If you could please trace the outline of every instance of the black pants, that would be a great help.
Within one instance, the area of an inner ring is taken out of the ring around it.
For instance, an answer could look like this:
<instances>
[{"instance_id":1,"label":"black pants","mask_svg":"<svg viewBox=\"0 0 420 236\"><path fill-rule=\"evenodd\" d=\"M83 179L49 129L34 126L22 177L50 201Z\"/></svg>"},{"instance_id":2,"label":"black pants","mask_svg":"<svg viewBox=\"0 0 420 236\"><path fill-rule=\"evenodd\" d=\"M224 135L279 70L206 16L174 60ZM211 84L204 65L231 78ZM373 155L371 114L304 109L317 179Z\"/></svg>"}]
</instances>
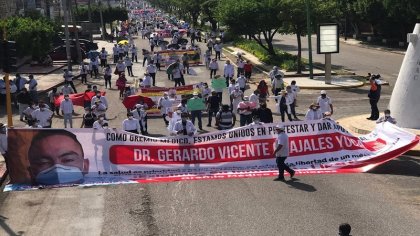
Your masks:
<instances>
[{"instance_id":1,"label":"black pants","mask_svg":"<svg viewBox=\"0 0 420 236\"><path fill-rule=\"evenodd\" d=\"M164 121L167 126L169 125L169 123L166 119L167 114L163 114L162 116Z\"/></svg>"},{"instance_id":2,"label":"black pants","mask_svg":"<svg viewBox=\"0 0 420 236\"><path fill-rule=\"evenodd\" d=\"M134 76L133 73L132 66L127 66L128 75L130 76Z\"/></svg>"},{"instance_id":3,"label":"black pants","mask_svg":"<svg viewBox=\"0 0 420 236\"><path fill-rule=\"evenodd\" d=\"M119 59L119 55L114 55L113 60L114 58L113 62L116 63L117 63Z\"/></svg>"},{"instance_id":4,"label":"black pants","mask_svg":"<svg viewBox=\"0 0 420 236\"><path fill-rule=\"evenodd\" d=\"M174 78L175 83L174 87L182 86L181 85L181 78Z\"/></svg>"},{"instance_id":5,"label":"black pants","mask_svg":"<svg viewBox=\"0 0 420 236\"><path fill-rule=\"evenodd\" d=\"M229 86L230 80L233 78L229 76L226 76L225 78L226 80L226 84L228 88Z\"/></svg>"},{"instance_id":6,"label":"black pants","mask_svg":"<svg viewBox=\"0 0 420 236\"><path fill-rule=\"evenodd\" d=\"M191 111L191 121L195 126L195 120L197 117L198 121L198 126L201 131L202 127L202 111L200 110L194 110L196 111Z\"/></svg>"},{"instance_id":7,"label":"black pants","mask_svg":"<svg viewBox=\"0 0 420 236\"><path fill-rule=\"evenodd\" d=\"M101 67L105 67L107 63L107 59L100 59L101 65Z\"/></svg>"},{"instance_id":8,"label":"black pants","mask_svg":"<svg viewBox=\"0 0 420 236\"><path fill-rule=\"evenodd\" d=\"M157 63L155 64L158 70L160 71L161 69L161 64L159 63Z\"/></svg>"},{"instance_id":9,"label":"black pants","mask_svg":"<svg viewBox=\"0 0 420 236\"><path fill-rule=\"evenodd\" d=\"M217 59L221 60L221 51L215 51L215 57L216 61Z\"/></svg>"},{"instance_id":10,"label":"black pants","mask_svg":"<svg viewBox=\"0 0 420 236\"><path fill-rule=\"evenodd\" d=\"M82 83L87 83L87 74L81 74L81 77Z\"/></svg>"},{"instance_id":11,"label":"black pants","mask_svg":"<svg viewBox=\"0 0 420 236\"><path fill-rule=\"evenodd\" d=\"M183 75L181 75L180 81L181 85L185 86L185 79Z\"/></svg>"},{"instance_id":12,"label":"black pants","mask_svg":"<svg viewBox=\"0 0 420 236\"><path fill-rule=\"evenodd\" d=\"M90 72L91 79L93 77L93 73L94 74L96 78L99 72L97 67L95 66L93 66L91 71Z\"/></svg>"},{"instance_id":13,"label":"black pants","mask_svg":"<svg viewBox=\"0 0 420 236\"><path fill-rule=\"evenodd\" d=\"M65 81L65 84L69 84L72 88L75 94L76 92L77 94L77 91L74 85L73 81Z\"/></svg>"},{"instance_id":14,"label":"black pants","mask_svg":"<svg viewBox=\"0 0 420 236\"><path fill-rule=\"evenodd\" d=\"M285 164L285 161L287 157L276 157L276 162L279 172L279 178L284 178L284 171L286 171L290 174L294 173L294 170L293 170L288 166Z\"/></svg>"},{"instance_id":15,"label":"black pants","mask_svg":"<svg viewBox=\"0 0 420 236\"><path fill-rule=\"evenodd\" d=\"M216 116L216 115L219 110L220 109L209 109L208 114L208 125L211 125L212 121L212 118Z\"/></svg>"},{"instance_id":16,"label":"black pants","mask_svg":"<svg viewBox=\"0 0 420 236\"><path fill-rule=\"evenodd\" d=\"M111 88L111 76L104 75L106 76L104 76L105 82L105 87L106 89L109 85L109 88Z\"/></svg>"},{"instance_id":17,"label":"black pants","mask_svg":"<svg viewBox=\"0 0 420 236\"><path fill-rule=\"evenodd\" d=\"M138 134L138 131L136 130L127 130L127 132L134 133L134 134Z\"/></svg>"},{"instance_id":18,"label":"black pants","mask_svg":"<svg viewBox=\"0 0 420 236\"><path fill-rule=\"evenodd\" d=\"M215 69L210 69L210 78L214 78L212 77L216 75L216 71L218 70Z\"/></svg>"},{"instance_id":19,"label":"black pants","mask_svg":"<svg viewBox=\"0 0 420 236\"><path fill-rule=\"evenodd\" d=\"M136 61L135 62L137 63L138 61L137 54L133 53L132 54L132 62Z\"/></svg>"},{"instance_id":20,"label":"black pants","mask_svg":"<svg viewBox=\"0 0 420 236\"><path fill-rule=\"evenodd\" d=\"M210 53L211 56L212 54L212 47L208 47L208 49Z\"/></svg>"},{"instance_id":21,"label":"black pants","mask_svg":"<svg viewBox=\"0 0 420 236\"><path fill-rule=\"evenodd\" d=\"M144 67L146 62L148 58L149 57L145 57L143 58L143 62L142 66Z\"/></svg>"},{"instance_id":22,"label":"black pants","mask_svg":"<svg viewBox=\"0 0 420 236\"><path fill-rule=\"evenodd\" d=\"M156 73L149 73L152 79L152 85L155 86L155 83Z\"/></svg>"},{"instance_id":23,"label":"black pants","mask_svg":"<svg viewBox=\"0 0 420 236\"><path fill-rule=\"evenodd\" d=\"M290 115L287 110L287 106L280 106L280 113L282 122L285 122L285 115L286 113L289 120L290 121L292 121L291 113Z\"/></svg>"},{"instance_id":24,"label":"black pants","mask_svg":"<svg viewBox=\"0 0 420 236\"><path fill-rule=\"evenodd\" d=\"M380 99L370 99L371 111L371 118L376 120L377 119L379 118L379 110L377 104L379 100Z\"/></svg>"}]
</instances>

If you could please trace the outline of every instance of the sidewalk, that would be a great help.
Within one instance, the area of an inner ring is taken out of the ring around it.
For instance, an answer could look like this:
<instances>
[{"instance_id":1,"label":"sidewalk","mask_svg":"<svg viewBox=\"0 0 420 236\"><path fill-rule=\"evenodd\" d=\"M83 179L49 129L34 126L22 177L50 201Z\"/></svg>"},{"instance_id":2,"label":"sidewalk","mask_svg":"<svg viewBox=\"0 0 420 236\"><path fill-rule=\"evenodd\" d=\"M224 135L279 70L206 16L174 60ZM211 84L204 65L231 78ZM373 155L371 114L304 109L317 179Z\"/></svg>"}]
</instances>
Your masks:
<instances>
[{"instance_id":1,"label":"sidewalk","mask_svg":"<svg viewBox=\"0 0 420 236\"><path fill-rule=\"evenodd\" d=\"M398 54L405 55L406 50L401 48L402 49L396 48L391 48L384 46L369 44L367 44L362 41L355 39L351 38L347 38L347 40L346 40L342 37L340 37L340 42L351 45L355 45L364 48L372 49L382 51L386 51Z\"/></svg>"},{"instance_id":2,"label":"sidewalk","mask_svg":"<svg viewBox=\"0 0 420 236\"><path fill-rule=\"evenodd\" d=\"M342 126L347 130L357 136L367 134L371 132L375 129L376 123L373 121L365 119L371 114L363 114L365 115L361 115L344 118L337 120L340 124ZM407 155L420 156L420 144L414 148L406 153ZM403 128L406 130L417 135L420 135L420 130L416 129L407 129Z\"/></svg>"},{"instance_id":3,"label":"sidewalk","mask_svg":"<svg viewBox=\"0 0 420 236\"><path fill-rule=\"evenodd\" d=\"M318 69L314 68L314 79L310 79L308 74L297 75L293 70L292 72L281 70L285 75L284 81L288 84L290 84L292 80L296 80L296 81L300 88L304 89L323 90L342 89L359 87L364 86L364 82L344 76L332 76L332 84L325 84L325 71ZM257 57L250 53L237 47L229 46L224 51L225 55L230 58L237 57L237 53L240 52L245 60L249 60L256 68L268 76L268 74L272 67L260 61Z\"/></svg>"}]
</instances>

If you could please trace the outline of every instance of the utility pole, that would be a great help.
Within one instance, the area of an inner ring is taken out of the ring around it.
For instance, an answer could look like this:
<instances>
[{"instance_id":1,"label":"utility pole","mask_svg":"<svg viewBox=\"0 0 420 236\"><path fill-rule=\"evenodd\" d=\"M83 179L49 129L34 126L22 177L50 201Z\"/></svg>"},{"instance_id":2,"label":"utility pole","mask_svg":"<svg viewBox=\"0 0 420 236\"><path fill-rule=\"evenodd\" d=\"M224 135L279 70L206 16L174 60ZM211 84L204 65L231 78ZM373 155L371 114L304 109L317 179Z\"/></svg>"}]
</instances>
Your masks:
<instances>
[{"instance_id":1,"label":"utility pole","mask_svg":"<svg viewBox=\"0 0 420 236\"><path fill-rule=\"evenodd\" d=\"M106 28L103 21L102 6L102 2L99 0L98 1L98 6L100 13L100 18L102 31L101 32L102 40L105 40L105 36Z\"/></svg>"},{"instance_id":2,"label":"utility pole","mask_svg":"<svg viewBox=\"0 0 420 236\"><path fill-rule=\"evenodd\" d=\"M72 69L71 53L70 46L69 36L68 19L68 0L63 0L64 21L65 29L66 46L67 62L67 68L70 72Z\"/></svg>"},{"instance_id":3,"label":"utility pole","mask_svg":"<svg viewBox=\"0 0 420 236\"><path fill-rule=\"evenodd\" d=\"M81 48L80 47L79 37L78 33L79 34L76 22L76 18L74 12L72 8L72 4L71 0L69 0L69 9L71 13L73 25L73 27L75 30L74 35L75 33L76 49L78 61L78 63L82 62Z\"/></svg>"},{"instance_id":4,"label":"utility pole","mask_svg":"<svg viewBox=\"0 0 420 236\"><path fill-rule=\"evenodd\" d=\"M89 28L89 36L90 41L93 41L92 24L92 20L91 5L91 0L88 0L88 12Z\"/></svg>"},{"instance_id":5,"label":"utility pole","mask_svg":"<svg viewBox=\"0 0 420 236\"><path fill-rule=\"evenodd\" d=\"M10 59L7 55L4 59L5 60L3 64L3 70L5 73L4 82L5 80L6 94L6 106L7 120L7 124L9 128L13 128L12 110L11 101L11 95L10 90L9 75L10 69L8 60ZM7 43L6 38L7 40L7 34L6 29L4 26L3 33L3 39L1 43L1 47L3 47L3 52L6 52L7 48Z\"/></svg>"},{"instance_id":6,"label":"utility pole","mask_svg":"<svg viewBox=\"0 0 420 236\"><path fill-rule=\"evenodd\" d=\"M309 69L310 79L313 79L313 66L312 51L311 34L312 34L311 29L310 11L310 7L309 0L305 0L306 5L307 21L307 29L308 43L309 65Z\"/></svg>"}]
</instances>

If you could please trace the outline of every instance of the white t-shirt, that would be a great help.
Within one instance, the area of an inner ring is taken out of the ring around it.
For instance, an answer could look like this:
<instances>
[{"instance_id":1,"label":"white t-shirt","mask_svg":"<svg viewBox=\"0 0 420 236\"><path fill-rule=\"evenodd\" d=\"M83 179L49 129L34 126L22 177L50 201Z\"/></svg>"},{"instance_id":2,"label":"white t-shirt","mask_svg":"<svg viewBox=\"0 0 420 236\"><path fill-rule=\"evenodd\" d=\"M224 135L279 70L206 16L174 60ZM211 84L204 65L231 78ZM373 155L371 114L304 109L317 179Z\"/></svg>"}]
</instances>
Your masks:
<instances>
[{"instance_id":1,"label":"white t-shirt","mask_svg":"<svg viewBox=\"0 0 420 236\"><path fill-rule=\"evenodd\" d=\"M135 130L139 132L140 131L140 127L139 120L135 118L131 119L132 120L128 119L125 119L122 123L123 130L128 131L130 131Z\"/></svg>"},{"instance_id":2,"label":"white t-shirt","mask_svg":"<svg viewBox=\"0 0 420 236\"><path fill-rule=\"evenodd\" d=\"M282 145L282 147L276 154L277 157L285 157L289 156L289 145L287 133L283 132L279 134L277 138L277 145Z\"/></svg>"},{"instance_id":3,"label":"white t-shirt","mask_svg":"<svg viewBox=\"0 0 420 236\"><path fill-rule=\"evenodd\" d=\"M39 109L37 109L31 114L32 118L33 118L39 121L39 125L40 125L43 127L50 126L51 124L49 120L52 117L53 113L53 112L48 109L46 109L43 111L42 111Z\"/></svg>"},{"instance_id":4,"label":"white t-shirt","mask_svg":"<svg viewBox=\"0 0 420 236\"><path fill-rule=\"evenodd\" d=\"M246 83L246 78L242 76L241 76L237 78L237 83L239 86L239 87L243 89L244 87L245 89Z\"/></svg>"},{"instance_id":5,"label":"white t-shirt","mask_svg":"<svg viewBox=\"0 0 420 236\"><path fill-rule=\"evenodd\" d=\"M332 102L331 98L327 96L326 98L322 98L320 95L317 100L317 102L320 107L319 109L321 113L322 114L326 112L331 112L331 107L329 106L333 103Z\"/></svg>"}]
</instances>

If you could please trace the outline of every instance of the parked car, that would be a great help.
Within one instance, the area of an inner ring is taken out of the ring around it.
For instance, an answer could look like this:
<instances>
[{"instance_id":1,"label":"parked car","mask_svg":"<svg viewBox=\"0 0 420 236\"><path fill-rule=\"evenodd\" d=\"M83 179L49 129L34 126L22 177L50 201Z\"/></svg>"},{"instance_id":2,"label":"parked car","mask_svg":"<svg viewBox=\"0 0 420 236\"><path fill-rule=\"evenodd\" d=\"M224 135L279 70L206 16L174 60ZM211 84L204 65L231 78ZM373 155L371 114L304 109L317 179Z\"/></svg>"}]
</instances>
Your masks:
<instances>
[{"instance_id":1,"label":"parked car","mask_svg":"<svg viewBox=\"0 0 420 236\"><path fill-rule=\"evenodd\" d=\"M67 61L66 45L62 45L55 48L51 51L47 53L51 58L54 61ZM76 47L74 46L70 46L71 58L73 62L77 62L78 58L77 59L77 54ZM85 50L81 49L81 51L82 59L83 59L87 58Z\"/></svg>"}]
</instances>

